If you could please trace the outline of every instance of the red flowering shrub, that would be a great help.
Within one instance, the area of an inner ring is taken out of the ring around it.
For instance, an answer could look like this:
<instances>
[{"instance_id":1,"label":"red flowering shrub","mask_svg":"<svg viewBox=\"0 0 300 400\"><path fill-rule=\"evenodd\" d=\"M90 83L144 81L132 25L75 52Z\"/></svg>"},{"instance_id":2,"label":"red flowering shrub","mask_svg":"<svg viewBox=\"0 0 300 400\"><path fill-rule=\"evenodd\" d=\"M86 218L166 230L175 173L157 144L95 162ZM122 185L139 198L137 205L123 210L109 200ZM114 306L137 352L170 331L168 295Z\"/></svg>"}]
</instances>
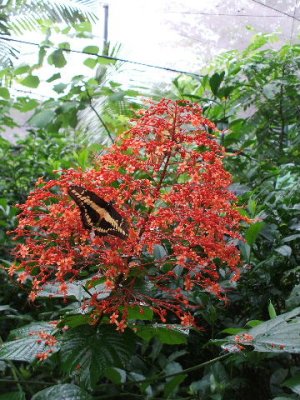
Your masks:
<instances>
[{"instance_id":1,"label":"red flowering shrub","mask_svg":"<svg viewBox=\"0 0 300 400\"><path fill-rule=\"evenodd\" d=\"M86 309L92 310L92 320L97 320L105 314L109 316L111 323L115 323L121 331L126 327L129 311L133 306L143 309L149 306L165 323L168 313L175 314L183 325L194 325L192 313L198 305L193 302L192 292L196 290L207 291L223 298L224 292L220 284L219 270L225 271L231 279L237 279L240 256L234 240L240 237L238 231L242 218L234 206L235 196L227 189L231 182L231 175L224 170L222 160L224 153L211 134L215 129L214 124L203 117L201 107L188 102L176 102L166 99L148 109L130 131L124 133L106 153L95 160L95 168L87 171L67 170L58 179L47 182L39 181L36 189L21 208L20 222L15 234L16 239L23 239L23 243L17 246L16 255L19 262L10 268L10 273L18 272L18 278L22 283L28 278L32 280L30 299L34 300L47 283L58 284L60 292L68 296L68 285L81 280L90 296L85 300ZM99 237L83 227L78 207L68 194L69 186L80 186L92 191L108 202L112 201L114 207L129 224L129 233L126 239L110 235Z\"/></svg>"}]
</instances>

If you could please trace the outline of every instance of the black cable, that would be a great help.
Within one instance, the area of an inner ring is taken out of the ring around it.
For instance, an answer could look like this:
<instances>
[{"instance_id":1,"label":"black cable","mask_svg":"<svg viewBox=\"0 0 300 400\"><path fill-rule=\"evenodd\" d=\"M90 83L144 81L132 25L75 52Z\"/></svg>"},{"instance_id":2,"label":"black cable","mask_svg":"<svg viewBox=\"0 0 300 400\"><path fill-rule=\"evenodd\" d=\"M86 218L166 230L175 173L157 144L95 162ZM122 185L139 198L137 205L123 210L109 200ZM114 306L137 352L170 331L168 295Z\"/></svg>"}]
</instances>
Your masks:
<instances>
[{"instance_id":1,"label":"black cable","mask_svg":"<svg viewBox=\"0 0 300 400\"><path fill-rule=\"evenodd\" d=\"M300 21L300 19L292 15L281 10L276 8L263 3L257 0L251 0L251 1L264 7L272 10L289 17L295 20Z\"/></svg>"},{"instance_id":2,"label":"black cable","mask_svg":"<svg viewBox=\"0 0 300 400\"><path fill-rule=\"evenodd\" d=\"M41 45L37 43L33 42L16 39L10 37L6 37L0 36L0 39L11 42L47 48L51 48L55 50L61 50L66 52L79 54L90 55L96 57L114 61L118 61L147 67L157 69L164 70L170 72L196 76L197 77L203 77L203 75L197 74L192 72L180 70L172 68L159 66L140 62L121 58L91 53L89 52L85 52L77 50L58 47L51 45Z\"/></svg>"},{"instance_id":3,"label":"black cable","mask_svg":"<svg viewBox=\"0 0 300 400\"><path fill-rule=\"evenodd\" d=\"M244 14L238 14L220 13L216 13L200 12L186 11L180 12L172 11L170 12L164 12L167 14L177 14L196 15L216 16L222 16L241 17L255 17L262 18L260 17L266 18L264 17L272 18L276 18L280 17L282 18L285 16L271 15L264 15Z\"/></svg>"}]
</instances>

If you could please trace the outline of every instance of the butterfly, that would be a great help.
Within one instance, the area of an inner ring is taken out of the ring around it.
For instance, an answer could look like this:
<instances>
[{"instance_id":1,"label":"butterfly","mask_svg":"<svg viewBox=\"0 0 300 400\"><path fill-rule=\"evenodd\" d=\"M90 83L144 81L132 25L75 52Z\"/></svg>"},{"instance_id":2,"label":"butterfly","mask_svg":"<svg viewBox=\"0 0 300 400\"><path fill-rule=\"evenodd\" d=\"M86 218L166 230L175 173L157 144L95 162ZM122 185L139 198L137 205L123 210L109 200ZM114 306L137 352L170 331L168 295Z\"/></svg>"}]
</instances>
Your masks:
<instances>
[{"instance_id":1,"label":"butterfly","mask_svg":"<svg viewBox=\"0 0 300 400\"><path fill-rule=\"evenodd\" d=\"M112 205L101 198L93 192L88 190L83 187L74 185L69 187L68 193L75 202L79 208L83 225L86 229L94 231L95 235L102 236L111 235L126 239L128 235L128 229L129 227L127 222L115 209Z\"/></svg>"}]
</instances>

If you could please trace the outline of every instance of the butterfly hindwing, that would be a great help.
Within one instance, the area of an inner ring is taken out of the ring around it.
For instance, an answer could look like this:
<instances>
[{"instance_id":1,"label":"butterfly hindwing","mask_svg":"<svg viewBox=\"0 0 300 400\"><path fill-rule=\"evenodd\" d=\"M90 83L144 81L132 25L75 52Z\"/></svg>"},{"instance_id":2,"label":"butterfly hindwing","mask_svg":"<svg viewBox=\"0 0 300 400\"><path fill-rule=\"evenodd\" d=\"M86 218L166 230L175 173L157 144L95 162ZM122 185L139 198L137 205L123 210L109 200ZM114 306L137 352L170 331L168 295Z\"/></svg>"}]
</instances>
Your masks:
<instances>
[{"instance_id":1,"label":"butterfly hindwing","mask_svg":"<svg viewBox=\"0 0 300 400\"><path fill-rule=\"evenodd\" d=\"M80 186L70 186L68 192L69 194L78 206L80 210L83 226L87 229L93 230L97 236L113 235L125 239L128 235L128 225L126 221L115 209L112 205L101 198L93 192L86 189Z\"/></svg>"}]
</instances>

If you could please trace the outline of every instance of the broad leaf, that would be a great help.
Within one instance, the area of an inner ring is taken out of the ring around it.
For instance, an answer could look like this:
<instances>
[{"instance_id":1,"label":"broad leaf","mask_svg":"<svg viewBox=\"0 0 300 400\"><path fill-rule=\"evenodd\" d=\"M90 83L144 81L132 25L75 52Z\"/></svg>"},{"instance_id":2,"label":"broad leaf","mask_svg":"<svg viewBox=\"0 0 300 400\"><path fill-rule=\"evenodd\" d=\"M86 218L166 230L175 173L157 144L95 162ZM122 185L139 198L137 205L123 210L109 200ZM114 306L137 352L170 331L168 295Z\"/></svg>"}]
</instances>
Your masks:
<instances>
[{"instance_id":1,"label":"broad leaf","mask_svg":"<svg viewBox=\"0 0 300 400\"><path fill-rule=\"evenodd\" d=\"M46 323L35 323L13 330L10 334L9 338L11 341L4 343L0 346L0 359L33 362L38 354L50 349L45 345L44 341L39 338L38 332L44 332L51 333L54 329L53 325ZM58 349L51 348L53 351Z\"/></svg>"},{"instance_id":2,"label":"broad leaf","mask_svg":"<svg viewBox=\"0 0 300 400\"><path fill-rule=\"evenodd\" d=\"M223 70L220 74L218 73L214 73L210 79L209 78L209 82L211 89L212 93L216 96L217 96L219 88L224 78L225 74L225 73Z\"/></svg>"},{"instance_id":3,"label":"broad leaf","mask_svg":"<svg viewBox=\"0 0 300 400\"><path fill-rule=\"evenodd\" d=\"M69 373L76 371L80 376L80 382L89 388L93 388L99 378L104 375L107 368L111 367L124 368L129 360L135 349L135 344L136 340L132 331L127 330L123 333L117 332L113 326L107 325L102 325L96 328L89 326L80 326L65 333L61 345L61 349L62 367L65 372Z\"/></svg>"},{"instance_id":4,"label":"broad leaf","mask_svg":"<svg viewBox=\"0 0 300 400\"><path fill-rule=\"evenodd\" d=\"M56 115L56 113L52 110L44 110L37 113L30 118L29 123L33 126L40 128L44 128L45 127L51 122L52 122Z\"/></svg>"},{"instance_id":5,"label":"broad leaf","mask_svg":"<svg viewBox=\"0 0 300 400\"><path fill-rule=\"evenodd\" d=\"M161 343L173 345L178 344L184 344L187 342L188 330L179 325L168 325L158 324L154 326L140 326L137 331L137 335L144 339L144 340L149 341L154 337L158 338Z\"/></svg>"},{"instance_id":6,"label":"broad leaf","mask_svg":"<svg viewBox=\"0 0 300 400\"><path fill-rule=\"evenodd\" d=\"M113 382L113 383L118 384L125 383L126 381L126 371L123 370L123 369L111 367L106 369L105 376Z\"/></svg>"},{"instance_id":7,"label":"broad leaf","mask_svg":"<svg viewBox=\"0 0 300 400\"><path fill-rule=\"evenodd\" d=\"M38 76L33 75L29 75L24 79L19 82L24 86L32 88L37 88L39 85L40 81Z\"/></svg>"},{"instance_id":8,"label":"broad leaf","mask_svg":"<svg viewBox=\"0 0 300 400\"><path fill-rule=\"evenodd\" d=\"M49 387L35 394L32 398L32 400L92 400L92 397L85 391L79 387L73 384L61 384Z\"/></svg>"},{"instance_id":9,"label":"broad leaf","mask_svg":"<svg viewBox=\"0 0 300 400\"><path fill-rule=\"evenodd\" d=\"M93 54L97 55L99 52L99 47L95 46L88 46L84 48L83 51L85 53L89 54Z\"/></svg>"},{"instance_id":10,"label":"broad leaf","mask_svg":"<svg viewBox=\"0 0 300 400\"><path fill-rule=\"evenodd\" d=\"M286 257L290 257L292 253L292 250L290 246L284 245L282 246L281 246L275 249L275 251L282 255L282 256Z\"/></svg>"},{"instance_id":11,"label":"broad leaf","mask_svg":"<svg viewBox=\"0 0 300 400\"><path fill-rule=\"evenodd\" d=\"M262 323L247 331L247 334L252 336L254 340L248 340L247 343L239 342L236 336L231 336L224 339L225 347L235 345L239 343L253 346L254 350L260 352L279 352L300 353L300 343L299 339L300 325L300 306L290 312L278 316L268 321ZM243 333L238 336L242 337Z\"/></svg>"},{"instance_id":12,"label":"broad leaf","mask_svg":"<svg viewBox=\"0 0 300 400\"><path fill-rule=\"evenodd\" d=\"M148 307L131 306L127 308L126 311L128 311L128 319L131 320L152 320L153 318L153 310Z\"/></svg>"},{"instance_id":13,"label":"broad leaf","mask_svg":"<svg viewBox=\"0 0 300 400\"><path fill-rule=\"evenodd\" d=\"M262 230L264 227L265 223L263 222L257 222L253 224L246 230L245 237L248 244L251 245L255 242L259 234Z\"/></svg>"},{"instance_id":14,"label":"broad leaf","mask_svg":"<svg viewBox=\"0 0 300 400\"><path fill-rule=\"evenodd\" d=\"M1 97L8 100L10 98L10 94L8 89L5 87L0 87L0 97Z\"/></svg>"},{"instance_id":15,"label":"broad leaf","mask_svg":"<svg viewBox=\"0 0 300 400\"><path fill-rule=\"evenodd\" d=\"M293 392L299 395L300 395L300 374L298 374L285 381L282 385L283 386L285 386L292 390Z\"/></svg>"},{"instance_id":16,"label":"broad leaf","mask_svg":"<svg viewBox=\"0 0 300 400\"><path fill-rule=\"evenodd\" d=\"M48 63L51 65L53 65L57 68L63 68L67 63L66 59L65 59L63 50L62 49L58 49L53 52L53 53L49 55L48 59Z\"/></svg>"},{"instance_id":17,"label":"broad leaf","mask_svg":"<svg viewBox=\"0 0 300 400\"><path fill-rule=\"evenodd\" d=\"M105 283L98 284L91 288L88 284L89 280L84 280L71 283L66 284L67 287L66 292L62 293L60 289L61 284L57 283L50 283L44 286L42 290L38 293L38 297L53 298L59 298L74 297L76 300L81 301L86 298L90 298L92 294L93 295L97 294L97 298L98 300L106 298L110 294L110 290L107 289ZM89 289L85 290L86 287L89 287Z\"/></svg>"}]
</instances>

